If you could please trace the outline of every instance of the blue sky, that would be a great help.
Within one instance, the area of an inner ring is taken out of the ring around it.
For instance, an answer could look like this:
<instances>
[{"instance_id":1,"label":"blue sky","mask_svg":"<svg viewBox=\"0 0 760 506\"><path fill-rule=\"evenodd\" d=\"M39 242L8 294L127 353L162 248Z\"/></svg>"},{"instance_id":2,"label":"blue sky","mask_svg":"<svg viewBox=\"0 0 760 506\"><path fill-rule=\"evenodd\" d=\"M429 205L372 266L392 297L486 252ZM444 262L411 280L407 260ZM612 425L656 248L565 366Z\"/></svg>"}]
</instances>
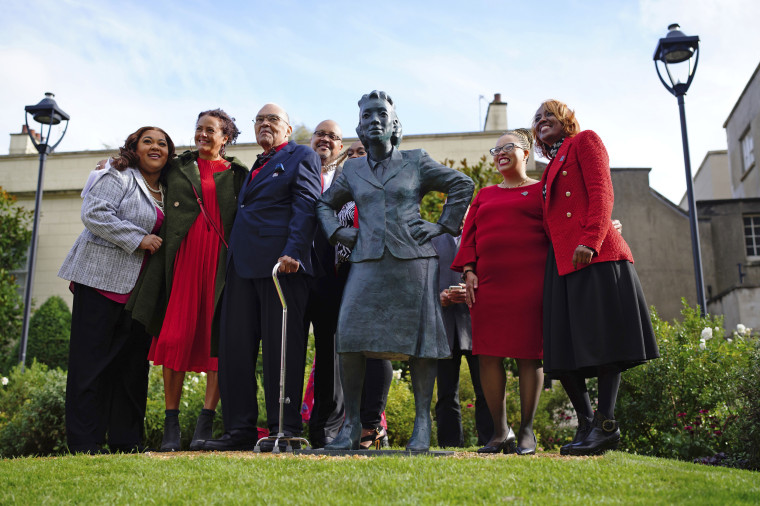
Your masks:
<instances>
[{"instance_id":1,"label":"blue sky","mask_svg":"<svg viewBox=\"0 0 760 506\"><path fill-rule=\"evenodd\" d=\"M607 146L613 167L650 167L650 184L674 202L680 199L685 187L677 103L658 81L652 59L655 46L672 22L680 23L685 34L701 36L701 56L697 74L685 102L694 172L708 151L727 147L722 125L760 60L760 3L755 0L653 0L520 2L475 0L357 2L271 1L159 1L5 0L0 21L0 56L4 77L0 82L0 141L0 154L7 154L8 134L18 132L24 120L23 106L38 102L46 91L53 91L60 106L73 117L59 152L118 146L137 127L151 123L165 128L178 144L191 144L196 113L220 106L238 119L242 142L255 142L251 119L265 102L276 102L288 109L292 122L312 127L328 117L341 123L346 136L352 135L358 118L357 99L372 89L384 89L394 98L406 134L479 131L479 96L500 93L508 103L509 127L527 126L542 99L559 98L575 108L582 127L598 131Z\"/></svg>"}]
</instances>

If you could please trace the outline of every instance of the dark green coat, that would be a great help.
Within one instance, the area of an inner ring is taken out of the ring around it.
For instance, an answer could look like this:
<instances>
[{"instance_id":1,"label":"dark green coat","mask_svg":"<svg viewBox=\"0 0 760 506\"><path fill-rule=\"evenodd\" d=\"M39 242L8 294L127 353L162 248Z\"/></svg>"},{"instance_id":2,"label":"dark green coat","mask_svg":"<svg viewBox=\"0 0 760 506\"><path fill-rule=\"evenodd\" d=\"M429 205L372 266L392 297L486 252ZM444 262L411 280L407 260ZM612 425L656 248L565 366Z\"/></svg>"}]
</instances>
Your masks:
<instances>
[{"instance_id":1,"label":"dark green coat","mask_svg":"<svg viewBox=\"0 0 760 506\"><path fill-rule=\"evenodd\" d=\"M186 151L171 162L167 172L164 205L165 219L159 234L164 241L156 254L151 257L136 284L127 306L132 312L133 318L144 324L149 334L157 337L160 333L171 291L176 254L189 229L201 212L193 191L193 186L201 196L200 172L197 165L198 151ZM225 157L231 164L231 169L213 174L216 186L216 192L225 238L228 242L236 211L238 195L248 173L247 167L237 158ZM217 265L214 308L218 309L225 280L227 248L221 244ZM218 322L215 317L212 329L212 349L215 356L218 340Z\"/></svg>"}]
</instances>

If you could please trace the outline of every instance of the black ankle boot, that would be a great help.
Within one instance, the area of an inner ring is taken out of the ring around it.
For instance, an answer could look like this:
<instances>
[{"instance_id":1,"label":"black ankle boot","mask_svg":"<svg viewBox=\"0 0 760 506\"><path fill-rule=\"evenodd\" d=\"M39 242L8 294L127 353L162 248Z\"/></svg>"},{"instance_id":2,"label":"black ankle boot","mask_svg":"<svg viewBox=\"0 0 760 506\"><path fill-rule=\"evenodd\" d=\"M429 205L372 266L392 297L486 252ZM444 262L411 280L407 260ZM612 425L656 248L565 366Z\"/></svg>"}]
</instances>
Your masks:
<instances>
[{"instance_id":1,"label":"black ankle boot","mask_svg":"<svg viewBox=\"0 0 760 506\"><path fill-rule=\"evenodd\" d=\"M575 445L570 446L568 451L569 455L579 456L590 455L599 455L609 450L614 450L618 448L620 437L620 433L618 424L615 420L609 419L599 412L595 412L592 429L586 438L581 442Z\"/></svg>"},{"instance_id":2,"label":"black ankle boot","mask_svg":"<svg viewBox=\"0 0 760 506\"><path fill-rule=\"evenodd\" d=\"M172 452L180 450L180 428L178 416L180 410L165 410L164 432L161 446L159 451L164 452Z\"/></svg>"},{"instance_id":3,"label":"black ankle boot","mask_svg":"<svg viewBox=\"0 0 760 506\"><path fill-rule=\"evenodd\" d=\"M571 446L579 444L586 438L593 428L592 421L593 423L593 418L588 418L582 415L577 415L578 423L575 435L572 441L560 448L560 455L569 455L569 450Z\"/></svg>"},{"instance_id":4,"label":"black ankle boot","mask_svg":"<svg viewBox=\"0 0 760 506\"><path fill-rule=\"evenodd\" d=\"M190 451L197 451L201 450L205 441L212 439L213 422L215 415L215 410L203 409L201 410L201 411L197 420L196 426L189 448Z\"/></svg>"}]
</instances>

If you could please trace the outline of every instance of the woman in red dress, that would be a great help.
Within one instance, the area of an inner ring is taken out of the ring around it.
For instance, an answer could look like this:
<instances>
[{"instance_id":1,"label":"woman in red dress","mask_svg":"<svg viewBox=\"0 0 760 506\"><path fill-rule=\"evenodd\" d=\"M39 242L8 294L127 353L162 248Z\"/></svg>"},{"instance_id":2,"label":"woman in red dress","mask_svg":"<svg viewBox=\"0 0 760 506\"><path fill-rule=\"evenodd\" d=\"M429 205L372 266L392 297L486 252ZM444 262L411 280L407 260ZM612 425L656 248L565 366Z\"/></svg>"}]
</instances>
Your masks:
<instances>
[{"instance_id":1,"label":"woman in red dress","mask_svg":"<svg viewBox=\"0 0 760 506\"><path fill-rule=\"evenodd\" d=\"M543 229L541 191L537 181L526 176L526 164L534 140L528 129L510 130L500 138L491 152L494 163L504 179L500 184L481 189L473 201L465 222L459 251L451 268L462 272L466 287L465 297L472 316L473 354L479 356L481 384L494 424L494 436L478 453L514 452L525 454L535 453L537 442L532 429L533 421L543 382L542 356L542 298L544 271L549 242ZM506 409L506 376L503 364L504 357L515 358L518 364L521 408L521 423L517 437L507 424Z\"/></svg>"},{"instance_id":2,"label":"woman in red dress","mask_svg":"<svg viewBox=\"0 0 760 506\"><path fill-rule=\"evenodd\" d=\"M203 441L211 438L212 424L219 398L217 358L211 356L212 338L218 333L213 321L216 306L219 302L225 276L227 247L226 242L235 215L236 200L247 170L238 159L225 156L225 145L234 142L239 133L233 119L220 109L199 113L194 138L197 150L184 152L170 168L167 178L167 192L166 221L161 233L165 241L164 255L152 258L132 302L133 318L145 323L154 336L148 359L163 367L166 414L161 451L180 451L179 406L186 371L205 372L207 376L205 401L190 446L191 451L199 449Z\"/></svg>"}]
</instances>

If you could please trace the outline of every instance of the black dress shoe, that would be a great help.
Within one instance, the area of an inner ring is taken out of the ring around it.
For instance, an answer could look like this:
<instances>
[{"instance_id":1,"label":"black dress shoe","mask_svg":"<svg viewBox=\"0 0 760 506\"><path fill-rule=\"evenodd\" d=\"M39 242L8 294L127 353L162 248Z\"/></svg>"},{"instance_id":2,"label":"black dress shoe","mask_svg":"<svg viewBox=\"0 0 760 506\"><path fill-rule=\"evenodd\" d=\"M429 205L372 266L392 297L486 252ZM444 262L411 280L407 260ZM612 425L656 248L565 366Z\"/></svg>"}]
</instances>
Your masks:
<instances>
[{"instance_id":1,"label":"black dress shoe","mask_svg":"<svg viewBox=\"0 0 760 506\"><path fill-rule=\"evenodd\" d=\"M288 442L290 443L291 449L295 450L297 449L301 449L301 442L293 440L290 441L286 439L280 439L278 442L278 446L281 453L287 451ZM260 442L259 447L261 452L266 453L272 452L274 449L274 439L267 439ZM285 434L284 438L297 437L296 436ZM269 437L272 437L271 433Z\"/></svg>"},{"instance_id":2,"label":"black dress shoe","mask_svg":"<svg viewBox=\"0 0 760 506\"><path fill-rule=\"evenodd\" d=\"M204 441L201 449L207 451L253 451L256 444L256 440L254 437L250 437L225 433L221 438Z\"/></svg>"},{"instance_id":3,"label":"black dress shoe","mask_svg":"<svg viewBox=\"0 0 760 506\"><path fill-rule=\"evenodd\" d=\"M503 451L506 454L514 453L516 451L516 447L515 443L516 437L511 427L509 427L508 435L505 440L495 445L487 445L477 450L477 453L486 454L495 454L499 453Z\"/></svg>"},{"instance_id":4,"label":"black dress shoe","mask_svg":"<svg viewBox=\"0 0 760 506\"><path fill-rule=\"evenodd\" d=\"M614 450L618 448L620 437L619 424L614 420L608 419L600 413L596 411L593 422L593 428L585 439L580 443L570 446L568 455L579 456L600 455L610 450Z\"/></svg>"},{"instance_id":5,"label":"black dress shoe","mask_svg":"<svg viewBox=\"0 0 760 506\"><path fill-rule=\"evenodd\" d=\"M328 445L332 443L334 439L334 437L326 437L322 439L312 440L311 443L311 449L321 449Z\"/></svg>"},{"instance_id":6,"label":"black dress shoe","mask_svg":"<svg viewBox=\"0 0 760 506\"><path fill-rule=\"evenodd\" d=\"M528 448L522 447L518 445L515 451L517 455L529 455L534 454L536 453L537 445L537 440L535 434L535 433L532 434L534 442L534 443L532 448Z\"/></svg>"},{"instance_id":7,"label":"black dress shoe","mask_svg":"<svg viewBox=\"0 0 760 506\"><path fill-rule=\"evenodd\" d=\"M569 455L569 450L571 446L576 445L583 441L591 431L593 427L593 418L588 418L582 415L577 415L578 423L575 435L572 441L560 448L560 455Z\"/></svg>"}]
</instances>

